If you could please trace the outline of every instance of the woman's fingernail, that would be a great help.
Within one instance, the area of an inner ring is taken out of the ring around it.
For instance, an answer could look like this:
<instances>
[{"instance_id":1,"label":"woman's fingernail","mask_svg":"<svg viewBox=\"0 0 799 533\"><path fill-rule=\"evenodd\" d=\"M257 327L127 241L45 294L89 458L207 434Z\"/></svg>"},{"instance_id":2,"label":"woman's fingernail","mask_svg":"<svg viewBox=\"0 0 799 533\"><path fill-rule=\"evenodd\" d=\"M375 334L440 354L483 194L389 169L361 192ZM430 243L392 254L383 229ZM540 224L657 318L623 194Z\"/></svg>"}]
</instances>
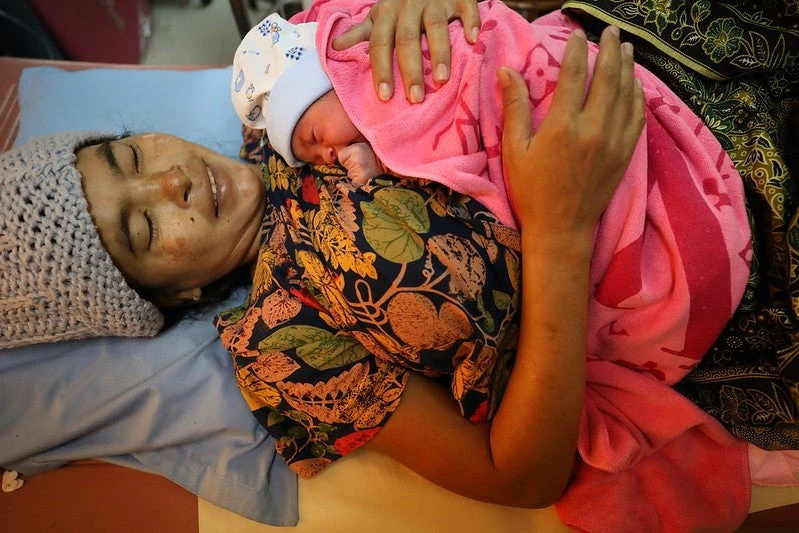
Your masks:
<instances>
[{"instance_id":1,"label":"woman's fingernail","mask_svg":"<svg viewBox=\"0 0 799 533\"><path fill-rule=\"evenodd\" d=\"M424 94L421 86L417 85L413 85L410 89L409 94L410 92L410 99L412 103L421 103L424 98Z\"/></svg>"},{"instance_id":2,"label":"woman's fingernail","mask_svg":"<svg viewBox=\"0 0 799 533\"><path fill-rule=\"evenodd\" d=\"M504 88L510 86L510 78L507 67L504 66L499 68L497 73L500 83Z\"/></svg>"},{"instance_id":3,"label":"woman's fingernail","mask_svg":"<svg viewBox=\"0 0 799 533\"><path fill-rule=\"evenodd\" d=\"M616 26L615 25L611 25L610 28L610 32L617 37L621 36L620 35L620 29Z\"/></svg>"},{"instance_id":4,"label":"woman's fingernail","mask_svg":"<svg viewBox=\"0 0 799 533\"><path fill-rule=\"evenodd\" d=\"M381 100L386 101L391 97L391 89L390 85L386 82L380 82L378 89L379 96Z\"/></svg>"},{"instance_id":5,"label":"woman's fingernail","mask_svg":"<svg viewBox=\"0 0 799 533\"><path fill-rule=\"evenodd\" d=\"M631 56L633 55L633 47L632 43L629 42L625 42L621 44L621 48L623 52Z\"/></svg>"},{"instance_id":6,"label":"woman's fingernail","mask_svg":"<svg viewBox=\"0 0 799 533\"><path fill-rule=\"evenodd\" d=\"M586 34L585 33L582 29L578 28L573 31L573 34L578 37L584 39L586 38Z\"/></svg>"},{"instance_id":7,"label":"woman's fingernail","mask_svg":"<svg viewBox=\"0 0 799 533\"><path fill-rule=\"evenodd\" d=\"M449 69L446 64L440 63L436 68L436 80L441 81L445 81L449 79Z\"/></svg>"},{"instance_id":8,"label":"woman's fingernail","mask_svg":"<svg viewBox=\"0 0 799 533\"><path fill-rule=\"evenodd\" d=\"M478 27L474 27L471 32L471 36L472 42L476 42L477 39L479 34L479 29Z\"/></svg>"}]
</instances>

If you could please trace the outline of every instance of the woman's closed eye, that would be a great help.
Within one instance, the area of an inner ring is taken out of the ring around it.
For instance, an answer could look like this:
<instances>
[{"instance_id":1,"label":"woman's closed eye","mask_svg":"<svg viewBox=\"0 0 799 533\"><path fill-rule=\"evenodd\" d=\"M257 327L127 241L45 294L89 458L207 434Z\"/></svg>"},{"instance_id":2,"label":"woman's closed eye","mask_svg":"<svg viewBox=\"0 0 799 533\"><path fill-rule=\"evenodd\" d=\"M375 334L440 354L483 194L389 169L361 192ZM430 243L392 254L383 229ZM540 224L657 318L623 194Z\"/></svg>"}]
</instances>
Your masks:
<instances>
[{"instance_id":1,"label":"woman's closed eye","mask_svg":"<svg viewBox=\"0 0 799 533\"><path fill-rule=\"evenodd\" d=\"M130 148L132 155L132 159L133 167L136 173L140 173L141 169L141 159L138 148L132 144L126 145Z\"/></svg>"}]
</instances>

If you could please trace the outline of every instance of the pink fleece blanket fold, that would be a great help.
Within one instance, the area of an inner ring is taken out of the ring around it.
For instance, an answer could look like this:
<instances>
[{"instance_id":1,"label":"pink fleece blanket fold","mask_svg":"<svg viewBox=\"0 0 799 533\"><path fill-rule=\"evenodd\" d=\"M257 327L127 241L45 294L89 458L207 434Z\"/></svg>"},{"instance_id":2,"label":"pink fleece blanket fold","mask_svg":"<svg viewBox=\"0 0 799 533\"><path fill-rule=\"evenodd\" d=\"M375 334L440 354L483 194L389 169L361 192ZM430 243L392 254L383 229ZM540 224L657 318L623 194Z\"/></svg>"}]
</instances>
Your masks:
<instances>
[{"instance_id":1,"label":"pink fleece blanket fold","mask_svg":"<svg viewBox=\"0 0 799 533\"><path fill-rule=\"evenodd\" d=\"M564 523L588 531L655 531L732 530L744 520L750 502L746 445L732 437L720 424L670 387L699 362L736 308L748 277L751 245L740 176L710 130L663 84L644 68L636 68L645 88L647 123L629 167L596 230L595 249L590 272L591 287L587 347L587 383L578 445L579 459L574 479L557 508ZM433 179L477 199L508 225L516 225L501 166L503 106L495 71L503 64L522 72L530 91L534 126L538 127L549 108L567 38L576 25L559 12L530 24L498 1L480 4L482 28L476 45L466 43L460 23L451 23L452 79L441 87L429 83L430 61L425 43L423 50L428 81L424 103L410 106L401 93L385 104L374 93L366 42L339 53L331 48L330 41L364 18L372 2L368 0L318 2L302 20L318 19L317 47L324 66L345 109L386 165L397 173ZM589 44L592 69L598 47ZM531 183L528 194L535 194L535 183Z\"/></svg>"}]
</instances>

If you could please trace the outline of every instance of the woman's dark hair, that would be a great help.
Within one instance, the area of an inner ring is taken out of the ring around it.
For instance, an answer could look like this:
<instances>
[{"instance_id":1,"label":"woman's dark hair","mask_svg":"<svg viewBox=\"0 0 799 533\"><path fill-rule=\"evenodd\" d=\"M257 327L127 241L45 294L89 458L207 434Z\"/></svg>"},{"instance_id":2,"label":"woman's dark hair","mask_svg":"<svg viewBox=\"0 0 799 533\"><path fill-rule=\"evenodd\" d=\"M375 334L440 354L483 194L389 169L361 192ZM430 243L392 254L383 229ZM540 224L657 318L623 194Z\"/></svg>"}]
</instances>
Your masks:
<instances>
[{"instance_id":1,"label":"woman's dark hair","mask_svg":"<svg viewBox=\"0 0 799 533\"><path fill-rule=\"evenodd\" d=\"M218 310L219 305L228 299L235 289L247 285L251 280L249 274L249 265L243 265L225 276L203 287L200 299L196 301L189 301L181 305L169 307L158 307L164 316L164 323L163 330L170 328L185 318L199 319L210 312ZM152 302L154 298L147 289L137 289L142 297Z\"/></svg>"}]
</instances>

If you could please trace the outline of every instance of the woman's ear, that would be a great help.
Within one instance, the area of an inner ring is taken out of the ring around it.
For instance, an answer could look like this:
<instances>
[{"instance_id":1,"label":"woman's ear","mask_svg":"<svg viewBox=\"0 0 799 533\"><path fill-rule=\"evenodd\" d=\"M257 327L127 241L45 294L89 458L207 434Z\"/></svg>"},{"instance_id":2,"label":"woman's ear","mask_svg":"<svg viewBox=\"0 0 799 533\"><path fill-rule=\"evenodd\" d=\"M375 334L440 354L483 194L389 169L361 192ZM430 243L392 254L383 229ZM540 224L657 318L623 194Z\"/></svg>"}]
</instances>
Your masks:
<instances>
[{"instance_id":1,"label":"woman's ear","mask_svg":"<svg viewBox=\"0 0 799 533\"><path fill-rule=\"evenodd\" d=\"M202 295L202 288L195 288L193 289L189 289L171 292L165 291L155 293L152 298L154 304L159 307L168 308L183 307L199 301Z\"/></svg>"}]
</instances>

